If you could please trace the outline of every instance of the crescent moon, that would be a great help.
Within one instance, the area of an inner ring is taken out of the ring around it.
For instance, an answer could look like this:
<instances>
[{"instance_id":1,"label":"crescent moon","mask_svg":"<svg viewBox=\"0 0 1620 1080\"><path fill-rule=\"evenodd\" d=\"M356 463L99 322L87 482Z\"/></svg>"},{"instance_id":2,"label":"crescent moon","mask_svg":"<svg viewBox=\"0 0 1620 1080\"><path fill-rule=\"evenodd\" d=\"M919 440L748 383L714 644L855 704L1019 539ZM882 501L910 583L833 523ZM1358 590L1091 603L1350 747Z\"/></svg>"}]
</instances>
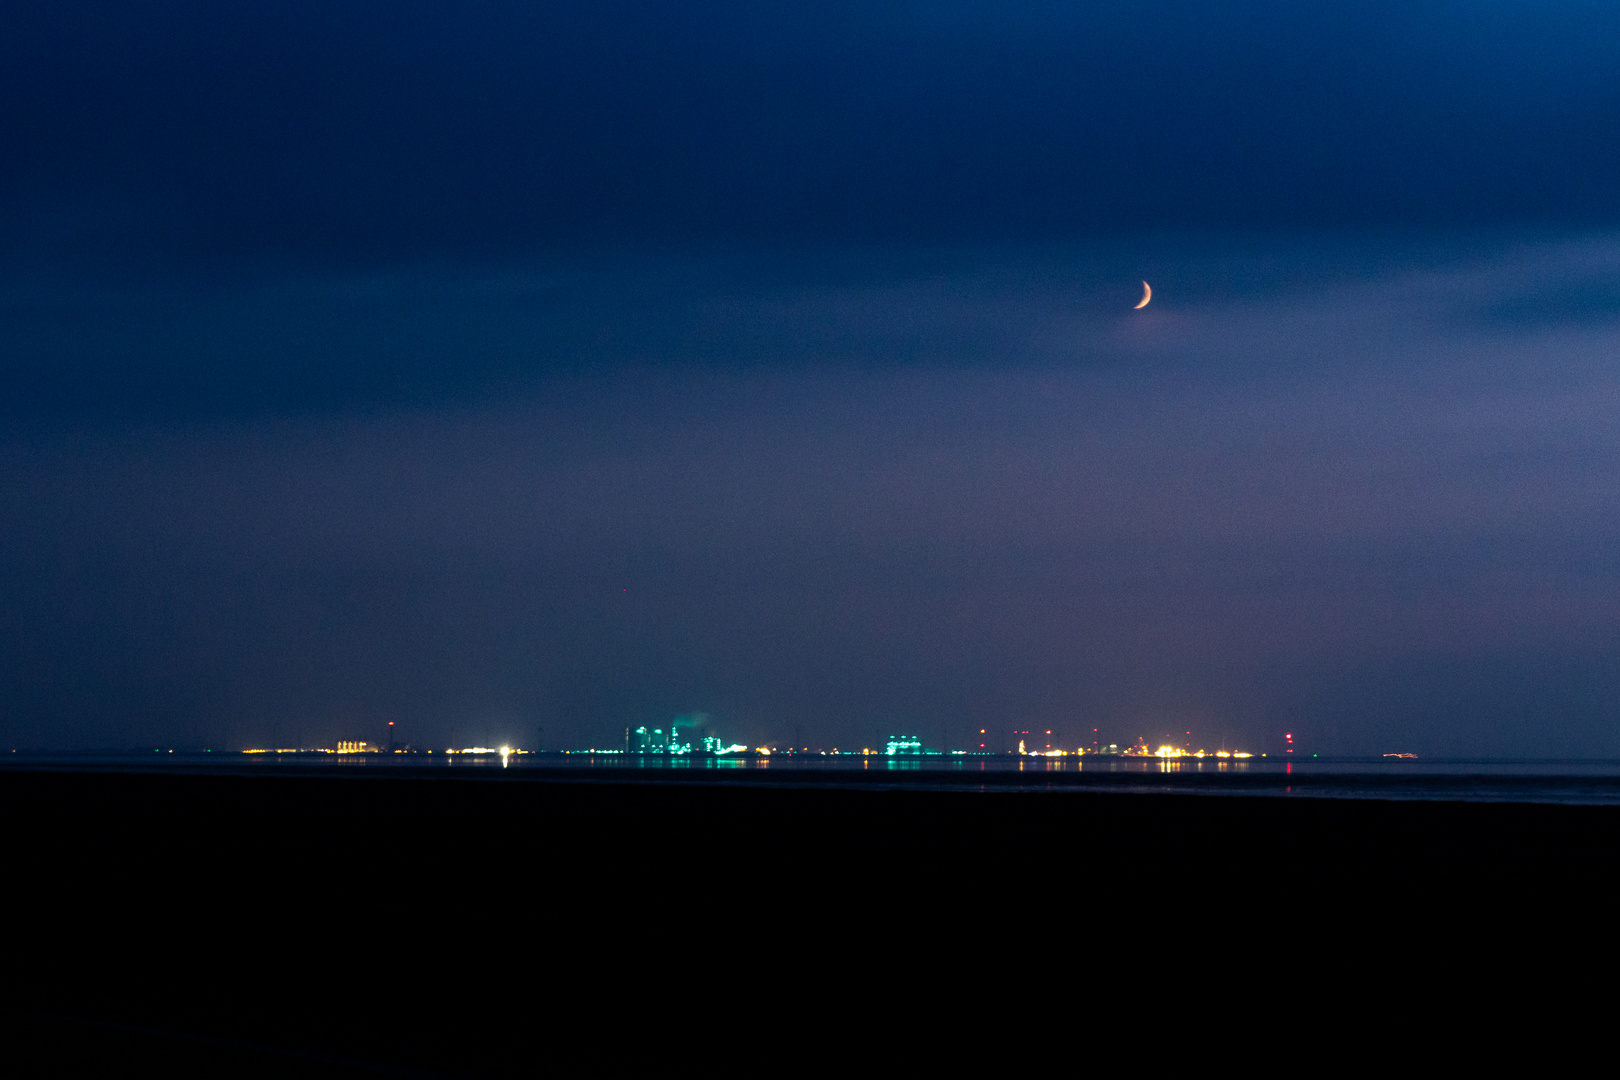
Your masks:
<instances>
[{"instance_id":1,"label":"crescent moon","mask_svg":"<svg viewBox=\"0 0 1620 1080\"><path fill-rule=\"evenodd\" d=\"M1152 289L1144 279L1143 283L1144 289L1144 294L1140 302L1134 306L1133 310L1138 310L1147 306L1151 300L1152 296Z\"/></svg>"}]
</instances>

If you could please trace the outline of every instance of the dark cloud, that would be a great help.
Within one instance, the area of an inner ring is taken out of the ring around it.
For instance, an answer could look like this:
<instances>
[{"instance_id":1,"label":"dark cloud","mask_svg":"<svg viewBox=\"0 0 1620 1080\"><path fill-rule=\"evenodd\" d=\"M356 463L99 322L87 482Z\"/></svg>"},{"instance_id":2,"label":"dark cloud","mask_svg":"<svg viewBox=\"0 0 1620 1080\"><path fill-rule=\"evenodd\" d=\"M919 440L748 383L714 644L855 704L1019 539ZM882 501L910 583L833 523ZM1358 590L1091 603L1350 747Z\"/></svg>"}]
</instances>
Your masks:
<instances>
[{"instance_id":1,"label":"dark cloud","mask_svg":"<svg viewBox=\"0 0 1620 1080\"><path fill-rule=\"evenodd\" d=\"M14 251L109 260L281 257L369 260L607 240L691 242L1048 239L1159 229L1606 223L1620 210L1616 14L1607 3L1364 4L1344 10L1261 0L1172 0L1154 5L1045 3L658 4L277 2L243 5L18 0L0 18L0 234Z\"/></svg>"}]
</instances>

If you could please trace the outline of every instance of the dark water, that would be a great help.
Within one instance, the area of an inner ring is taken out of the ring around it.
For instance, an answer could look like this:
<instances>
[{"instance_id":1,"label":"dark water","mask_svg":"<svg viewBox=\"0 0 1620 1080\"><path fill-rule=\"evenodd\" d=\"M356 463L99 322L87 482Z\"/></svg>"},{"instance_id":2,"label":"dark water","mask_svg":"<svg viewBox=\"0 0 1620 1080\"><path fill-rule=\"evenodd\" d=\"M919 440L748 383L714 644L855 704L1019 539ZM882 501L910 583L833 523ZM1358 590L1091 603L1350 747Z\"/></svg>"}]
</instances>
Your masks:
<instances>
[{"instance_id":1,"label":"dark water","mask_svg":"<svg viewBox=\"0 0 1620 1080\"><path fill-rule=\"evenodd\" d=\"M956 755L901 757L815 754L729 757L634 755L608 753L340 755L310 752L250 754L215 752L138 751L71 754L13 753L0 763L0 770L71 770L264 774L397 775L575 782L662 782L760 786L871 787L998 792L1102 792L1361 799L1620 805L1620 760L1261 758L1245 760L1096 757L1055 759Z\"/></svg>"}]
</instances>

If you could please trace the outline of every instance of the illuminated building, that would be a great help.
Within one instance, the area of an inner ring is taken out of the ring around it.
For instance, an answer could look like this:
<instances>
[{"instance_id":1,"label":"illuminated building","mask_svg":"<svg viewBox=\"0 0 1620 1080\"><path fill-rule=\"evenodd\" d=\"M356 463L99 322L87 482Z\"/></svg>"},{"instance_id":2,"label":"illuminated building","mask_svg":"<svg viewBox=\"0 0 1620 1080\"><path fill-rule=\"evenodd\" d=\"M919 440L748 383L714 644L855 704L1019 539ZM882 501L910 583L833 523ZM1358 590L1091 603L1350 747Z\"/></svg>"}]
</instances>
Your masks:
<instances>
[{"instance_id":1,"label":"illuminated building","mask_svg":"<svg viewBox=\"0 0 1620 1080\"><path fill-rule=\"evenodd\" d=\"M1052 750L1052 731L1045 729L1013 729L1010 734L1008 750L1020 755L1043 755Z\"/></svg>"},{"instance_id":2,"label":"illuminated building","mask_svg":"<svg viewBox=\"0 0 1620 1080\"><path fill-rule=\"evenodd\" d=\"M381 749L375 744L363 741L340 741L337 745L337 753L344 754L375 753Z\"/></svg>"},{"instance_id":3,"label":"illuminated building","mask_svg":"<svg viewBox=\"0 0 1620 1080\"><path fill-rule=\"evenodd\" d=\"M644 754L649 753L662 754L671 753L671 733L662 728L650 728L643 726L626 730L626 752Z\"/></svg>"},{"instance_id":4,"label":"illuminated building","mask_svg":"<svg viewBox=\"0 0 1620 1080\"><path fill-rule=\"evenodd\" d=\"M700 727L708 718L703 714L694 714L692 718L684 717L678 718L667 728L642 726L626 730L625 752L632 754L689 755L694 753L720 756L745 751L747 747L740 744L729 744L717 735L704 735L694 744L692 740L680 741L679 727Z\"/></svg>"}]
</instances>

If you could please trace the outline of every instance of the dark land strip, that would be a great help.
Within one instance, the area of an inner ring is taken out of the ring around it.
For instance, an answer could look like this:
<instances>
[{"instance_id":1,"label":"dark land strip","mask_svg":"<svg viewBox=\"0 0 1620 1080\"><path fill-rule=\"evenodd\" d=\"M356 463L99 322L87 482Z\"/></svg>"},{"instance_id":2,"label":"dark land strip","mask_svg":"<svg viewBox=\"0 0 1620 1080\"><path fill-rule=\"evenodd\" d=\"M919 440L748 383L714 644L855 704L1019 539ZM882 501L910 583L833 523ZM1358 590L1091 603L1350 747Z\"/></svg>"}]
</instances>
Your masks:
<instances>
[{"instance_id":1,"label":"dark land strip","mask_svg":"<svg viewBox=\"0 0 1620 1080\"><path fill-rule=\"evenodd\" d=\"M357 1063L451 1075L533 1075L537 1045L625 1048L672 1009L720 1010L728 1026L762 1008L798 1016L812 974L846 980L837 998L817 997L823 1010L957 987L968 998L976 979L1019 980L1021 965L1103 965L1127 946L1140 968L1144 949L1302 951L1354 940L1425 951L1475 934L1481 917L1507 929L1557 909L1572 913L1611 882L1620 852L1620 808L1492 802L1035 792L985 794L887 778L871 788L792 781L704 783L664 776L436 775L0 770L12 947L6 984L10 1044L159 1057L205 1055L235 1075L280 1074L286 1054L306 1055L298 1074L365 1072Z\"/></svg>"}]
</instances>

